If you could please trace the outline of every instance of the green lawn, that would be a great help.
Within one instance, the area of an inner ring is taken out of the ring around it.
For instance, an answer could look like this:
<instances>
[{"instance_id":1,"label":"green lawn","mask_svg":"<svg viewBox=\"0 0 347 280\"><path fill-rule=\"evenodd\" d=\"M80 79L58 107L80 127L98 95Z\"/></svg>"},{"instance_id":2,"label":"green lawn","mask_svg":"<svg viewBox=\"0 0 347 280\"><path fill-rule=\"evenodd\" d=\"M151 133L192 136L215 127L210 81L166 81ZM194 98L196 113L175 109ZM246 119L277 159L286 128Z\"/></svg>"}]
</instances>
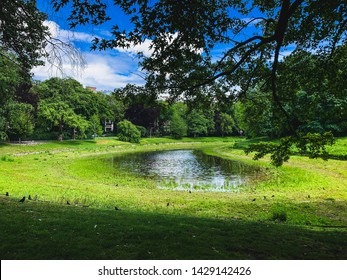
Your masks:
<instances>
[{"instance_id":1,"label":"green lawn","mask_svg":"<svg viewBox=\"0 0 347 280\"><path fill-rule=\"evenodd\" d=\"M187 138L179 141L168 138L148 138L135 145L118 141L114 138L100 138L94 141L80 141L46 142L35 145L15 145L3 144L0 148L0 259L347 259L347 162L339 160L312 160L304 157L294 156L279 169L269 165L268 160L254 161L241 150L249 141L243 138L223 138ZM106 162L110 154L119 155L131 152L153 151L165 149L201 149L206 153L259 166L263 169L258 181L238 193L188 192L157 189L155 181L117 170ZM347 155L347 138L340 138L328 152L338 155ZM20 204L19 199L30 194L33 199ZM115 205L122 210L115 211ZM4 196L7 191L11 196Z\"/></svg>"}]
</instances>

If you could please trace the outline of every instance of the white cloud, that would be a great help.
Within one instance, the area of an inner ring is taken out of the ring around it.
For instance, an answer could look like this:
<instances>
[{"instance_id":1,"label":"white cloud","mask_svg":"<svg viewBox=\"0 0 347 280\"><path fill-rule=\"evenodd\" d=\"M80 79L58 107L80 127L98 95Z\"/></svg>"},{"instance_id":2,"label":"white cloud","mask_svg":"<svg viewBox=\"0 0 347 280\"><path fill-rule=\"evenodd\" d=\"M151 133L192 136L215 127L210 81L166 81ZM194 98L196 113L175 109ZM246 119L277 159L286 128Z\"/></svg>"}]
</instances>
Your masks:
<instances>
[{"instance_id":1,"label":"white cloud","mask_svg":"<svg viewBox=\"0 0 347 280\"><path fill-rule=\"evenodd\" d=\"M141 53L145 56L147 57L152 56L154 51L152 47L152 43L153 41L149 39L145 39L141 44L137 44L137 45L132 44L129 48L121 48L117 47L116 50L126 53L133 57L139 53ZM171 44L178 38L179 34L178 32L174 33L170 33L162 34L164 40L167 41L167 45ZM195 52L199 54L203 53L203 49L198 49L191 45L182 44L180 48L190 49Z\"/></svg>"},{"instance_id":2,"label":"white cloud","mask_svg":"<svg viewBox=\"0 0 347 280\"><path fill-rule=\"evenodd\" d=\"M56 22L52 21L46 21L45 20L44 25L48 27L51 34L53 38L57 38L65 42L74 42L72 41L86 42L90 43L93 39L95 36L92 35L84 32L79 32L62 29L60 27Z\"/></svg>"},{"instance_id":3,"label":"white cloud","mask_svg":"<svg viewBox=\"0 0 347 280\"><path fill-rule=\"evenodd\" d=\"M134 43L131 47L127 48L116 48L118 51L127 53L131 55L135 55L139 53L139 52L143 53L143 55L148 57L152 55L153 51L151 48L152 40L146 39L145 40L145 41L140 44L134 45Z\"/></svg>"},{"instance_id":4,"label":"white cloud","mask_svg":"<svg viewBox=\"0 0 347 280\"><path fill-rule=\"evenodd\" d=\"M81 54L86 62L86 67L83 69L76 69L71 61L65 57L62 57L61 66L61 70L53 66L46 61L45 66L36 67L31 71L34 75L34 79L43 80L53 77L71 77L77 80L85 86L92 86L97 87L98 90L112 90L115 88L123 87L129 83L140 85L144 84L144 81L138 68L138 62L132 55L128 55L132 52L120 52L116 50L112 52L91 52L87 46L88 51L81 51ZM68 30L61 29L59 25L52 21L47 21L44 23L48 26L53 37L67 43L73 44L75 42L90 43L94 36L90 34L82 32L72 32ZM137 46L134 50L142 51L146 54L148 54L148 47L150 43L146 41L142 46Z\"/></svg>"},{"instance_id":5,"label":"white cloud","mask_svg":"<svg viewBox=\"0 0 347 280\"><path fill-rule=\"evenodd\" d=\"M95 54L89 53L87 56L88 65L84 71L80 80L82 84L90 86L95 86L101 89L112 89L122 87L129 83L140 84L144 84L144 80L140 77L140 73L137 67L137 63L133 61L129 61L129 58L122 55L117 56L105 55L99 53Z\"/></svg>"},{"instance_id":6,"label":"white cloud","mask_svg":"<svg viewBox=\"0 0 347 280\"><path fill-rule=\"evenodd\" d=\"M85 86L92 86L97 87L98 90L112 90L116 88L123 87L129 83L140 85L144 84L145 80L141 77L141 73L137 67L137 63L133 61L129 60L129 58L123 55L115 56L99 53L92 53L84 53L87 63L86 68L77 73L74 70L71 64L67 63L63 63L63 75L59 70L52 68L48 63L44 66L35 67L33 71L35 79L42 80L48 79L55 76L62 77L71 77L77 80Z\"/></svg>"}]
</instances>

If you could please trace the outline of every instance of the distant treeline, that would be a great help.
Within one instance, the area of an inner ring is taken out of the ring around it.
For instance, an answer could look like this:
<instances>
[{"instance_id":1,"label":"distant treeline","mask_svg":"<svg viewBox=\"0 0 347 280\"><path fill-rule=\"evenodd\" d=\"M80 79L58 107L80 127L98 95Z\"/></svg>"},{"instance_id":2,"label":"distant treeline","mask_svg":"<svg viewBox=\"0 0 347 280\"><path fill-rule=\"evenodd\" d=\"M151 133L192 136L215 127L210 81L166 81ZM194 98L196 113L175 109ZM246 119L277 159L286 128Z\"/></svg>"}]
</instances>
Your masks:
<instances>
[{"instance_id":1,"label":"distant treeline","mask_svg":"<svg viewBox=\"0 0 347 280\"><path fill-rule=\"evenodd\" d=\"M32 81L29 74L23 72L10 54L0 57L0 137L1 141L27 139L76 139L108 134L118 134L117 123L127 120L136 126L142 137L161 136L184 137L242 135L250 137L262 136L279 137L289 135L293 129L302 133L331 131L336 135L347 135L347 45L336 48L334 55L314 54L306 52L296 52L285 58L280 64L277 90L286 113L284 114L272 97L271 90L264 81L258 81L257 86L241 94L231 94L224 88L218 87L217 83L213 86L199 92L192 98L178 95L176 99L165 100L158 98L162 94L154 89L130 85L107 94L86 89L78 82L71 78L52 78L42 82ZM114 129L109 128L105 131L105 122L114 123ZM265 66L264 71L268 71Z\"/></svg>"}]
</instances>

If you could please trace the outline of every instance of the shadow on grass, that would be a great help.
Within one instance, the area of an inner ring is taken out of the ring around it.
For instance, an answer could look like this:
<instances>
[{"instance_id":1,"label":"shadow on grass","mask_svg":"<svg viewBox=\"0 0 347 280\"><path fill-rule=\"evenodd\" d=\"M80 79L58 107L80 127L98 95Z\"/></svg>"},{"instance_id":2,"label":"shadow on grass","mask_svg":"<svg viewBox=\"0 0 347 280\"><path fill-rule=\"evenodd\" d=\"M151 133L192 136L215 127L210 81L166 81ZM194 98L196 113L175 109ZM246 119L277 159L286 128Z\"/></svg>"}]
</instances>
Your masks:
<instances>
[{"instance_id":1,"label":"shadow on grass","mask_svg":"<svg viewBox=\"0 0 347 280\"><path fill-rule=\"evenodd\" d=\"M233 149L237 149L244 150L244 149L249 147L249 145L261 142L275 142L279 140L277 140L271 139L267 137L258 137L254 138L240 138L240 140L236 142L234 146L233 145Z\"/></svg>"},{"instance_id":2,"label":"shadow on grass","mask_svg":"<svg viewBox=\"0 0 347 280\"><path fill-rule=\"evenodd\" d=\"M4 147L9 146L9 144L4 142L0 142L0 148Z\"/></svg>"},{"instance_id":3,"label":"shadow on grass","mask_svg":"<svg viewBox=\"0 0 347 280\"><path fill-rule=\"evenodd\" d=\"M249 145L262 142L266 142L279 143L281 139L273 139L266 137L259 137L255 138L249 138L251 139L244 138L240 142L240 140L236 142L232 148L240 150L244 150L249 147ZM319 156L319 158L328 159L340 160L345 161L347 160L347 154L342 154L328 153L328 154L323 157L324 156ZM291 155L302 156L306 156L296 151L292 151Z\"/></svg>"},{"instance_id":4,"label":"shadow on grass","mask_svg":"<svg viewBox=\"0 0 347 280\"><path fill-rule=\"evenodd\" d=\"M56 144L58 144L64 146L66 145L71 146L76 146L85 145L86 143L91 144L96 144L96 141L92 139L88 139L90 140L66 140L60 141L54 140L56 141L50 141L53 142Z\"/></svg>"},{"instance_id":5,"label":"shadow on grass","mask_svg":"<svg viewBox=\"0 0 347 280\"><path fill-rule=\"evenodd\" d=\"M39 202L29 202L21 203L5 198L0 198L0 255L1 259L347 259L347 234L346 229L331 229L300 227L277 223L254 223L237 220L227 220L207 219L142 212L133 212L65 206Z\"/></svg>"}]
</instances>

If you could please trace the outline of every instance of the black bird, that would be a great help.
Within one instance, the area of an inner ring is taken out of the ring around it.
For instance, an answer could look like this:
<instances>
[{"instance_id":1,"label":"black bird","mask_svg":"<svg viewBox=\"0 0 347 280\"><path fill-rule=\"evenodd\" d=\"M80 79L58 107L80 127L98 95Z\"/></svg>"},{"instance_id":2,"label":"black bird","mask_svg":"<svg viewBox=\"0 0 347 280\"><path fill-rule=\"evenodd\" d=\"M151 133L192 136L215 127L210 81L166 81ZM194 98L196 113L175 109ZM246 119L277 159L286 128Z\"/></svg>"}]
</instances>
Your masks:
<instances>
[{"instance_id":1,"label":"black bird","mask_svg":"<svg viewBox=\"0 0 347 280\"><path fill-rule=\"evenodd\" d=\"M189 192L190 193L192 193L190 189Z\"/></svg>"},{"instance_id":2,"label":"black bird","mask_svg":"<svg viewBox=\"0 0 347 280\"><path fill-rule=\"evenodd\" d=\"M274 195L271 196L274 197Z\"/></svg>"},{"instance_id":3,"label":"black bird","mask_svg":"<svg viewBox=\"0 0 347 280\"><path fill-rule=\"evenodd\" d=\"M255 197L252 201L254 201L252 202L256 201L256 199Z\"/></svg>"},{"instance_id":4,"label":"black bird","mask_svg":"<svg viewBox=\"0 0 347 280\"><path fill-rule=\"evenodd\" d=\"M309 200L310 199L310 195L308 195Z\"/></svg>"},{"instance_id":5,"label":"black bird","mask_svg":"<svg viewBox=\"0 0 347 280\"><path fill-rule=\"evenodd\" d=\"M9 196L9 193L7 191L5 195L8 196Z\"/></svg>"},{"instance_id":6,"label":"black bird","mask_svg":"<svg viewBox=\"0 0 347 280\"><path fill-rule=\"evenodd\" d=\"M168 206L171 204L168 202L167 205Z\"/></svg>"},{"instance_id":7,"label":"black bird","mask_svg":"<svg viewBox=\"0 0 347 280\"><path fill-rule=\"evenodd\" d=\"M120 211L118 210L122 210L116 206L115 205L115 210Z\"/></svg>"},{"instance_id":8,"label":"black bird","mask_svg":"<svg viewBox=\"0 0 347 280\"><path fill-rule=\"evenodd\" d=\"M29 195L28 198L28 200L32 200L31 195Z\"/></svg>"},{"instance_id":9,"label":"black bird","mask_svg":"<svg viewBox=\"0 0 347 280\"><path fill-rule=\"evenodd\" d=\"M24 202L25 200L25 196L20 200L18 201L20 202Z\"/></svg>"},{"instance_id":10,"label":"black bird","mask_svg":"<svg viewBox=\"0 0 347 280\"><path fill-rule=\"evenodd\" d=\"M70 202L68 201L65 203L68 205L70 205Z\"/></svg>"},{"instance_id":11,"label":"black bird","mask_svg":"<svg viewBox=\"0 0 347 280\"><path fill-rule=\"evenodd\" d=\"M264 200L266 200L266 196L264 196Z\"/></svg>"}]
</instances>

